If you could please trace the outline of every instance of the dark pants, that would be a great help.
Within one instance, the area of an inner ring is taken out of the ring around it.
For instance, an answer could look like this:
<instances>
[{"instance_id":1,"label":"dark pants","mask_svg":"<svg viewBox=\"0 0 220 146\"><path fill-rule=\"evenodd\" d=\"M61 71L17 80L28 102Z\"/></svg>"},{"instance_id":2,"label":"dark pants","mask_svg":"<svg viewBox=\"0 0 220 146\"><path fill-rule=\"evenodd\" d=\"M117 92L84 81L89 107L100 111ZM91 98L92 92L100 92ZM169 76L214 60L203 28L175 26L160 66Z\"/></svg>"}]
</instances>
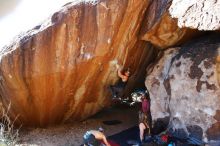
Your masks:
<instances>
[{"instance_id":1,"label":"dark pants","mask_svg":"<svg viewBox=\"0 0 220 146\"><path fill-rule=\"evenodd\" d=\"M120 86L114 85L110 85L109 87L110 93L111 91L112 98L119 98L121 96L122 92L124 89L125 88Z\"/></svg>"}]
</instances>

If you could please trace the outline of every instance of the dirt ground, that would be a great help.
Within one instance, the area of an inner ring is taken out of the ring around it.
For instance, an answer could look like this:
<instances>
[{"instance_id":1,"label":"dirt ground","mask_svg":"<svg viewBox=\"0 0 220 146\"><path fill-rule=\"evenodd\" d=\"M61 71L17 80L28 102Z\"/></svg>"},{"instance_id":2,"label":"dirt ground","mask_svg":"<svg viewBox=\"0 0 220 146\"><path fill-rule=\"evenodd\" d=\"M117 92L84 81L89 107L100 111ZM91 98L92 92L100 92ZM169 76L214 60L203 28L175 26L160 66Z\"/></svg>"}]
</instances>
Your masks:
<instances>
[{"instance_id":1,"label":"dirt ground","mask_svg":"<svg viewBox=\"0 0 220 146\"><path fill-rule=\"evenodd\" d=\"M92 129L96 129L101 126L105 129L105 134L108 136L112 135L129 128L137 124L138 120L137 108L133 107L114 107L103 110L103 111L84 121L80 122L74 122L62 125L46 128L45 129L39 128L35 129L31 128L22 129L20 132L19 146L80 146L81 143L82 145L82 138L84 133L88 130ZM112 120L118 120L122 122L121 124L113 125L107 125L102 122L105 121L109 121Z\"/></svg>"}]
</instances>

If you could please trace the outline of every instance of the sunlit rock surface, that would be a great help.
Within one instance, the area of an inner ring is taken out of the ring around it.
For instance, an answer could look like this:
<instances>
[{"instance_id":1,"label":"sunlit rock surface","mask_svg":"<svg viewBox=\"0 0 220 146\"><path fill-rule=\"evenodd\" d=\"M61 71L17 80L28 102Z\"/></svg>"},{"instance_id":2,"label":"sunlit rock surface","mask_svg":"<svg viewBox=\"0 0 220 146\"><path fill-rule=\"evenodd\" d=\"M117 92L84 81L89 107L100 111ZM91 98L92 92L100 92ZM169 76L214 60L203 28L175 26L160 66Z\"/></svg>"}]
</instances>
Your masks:
<instances>
[{"instance_id":1,"label":"sunlit rock surface","mask_svg":"<svg viewBox=\"0 0 220 146\"><path fill-rule=\"evenodd\" d=\"M173 0L172 3L171 7L169 9L171 16L178 19L178 26L183 27L188 27L201 30L216 30L220 29L220 0Z\"/></svg>"},{"instance_id":2,"label":"sunlit rock surface","mask_svg":"<svg viewBox=\"0 0 220 146\"><path fill-rule=\"evenodd\" d=\"M177 24L177 20L172 18L169 13L168 9L170 5L170 0L153 0L151 4L149 6L146 12L146 15L143 21L141 30L140 34L142 40L148 41L155 45L156 46L163 49L174 45L180 44L189 40L196 35L198 35L198 31L186 28L179 28Z\"/></svg>"},{"instance_id":3,"label":"sunlit rock surface","mask_svg":"<svg viewBox=\"0 0 220 146\"><path fill-rule=\"evenodd\" d=\"M3 104L6 108L11 102L11 107L9 113L12 118L18 117L17 121L25 125L30 125L43 126L56 123L63 122L71 118L78 120L83 119L94 114L109 104L109 93L106 86L114 83L117 79L115 64L119 63L126 67L130 67L132 75L128 85L129 87L138 81L139 77L143 78L143 74L148 62L152 58L153 48L146 42L138 40L138 34L143 17L149 3L148 0L143 0L139 1L133 0L104 0L96 5L86 4L82 3L73 5L68 4L62 9L42 24L20 36L9 46L0 51L0 72L1 78L0 93Z\"/></svg>"},{"instance_id":4,"label":"sunlit rock surface","mask_svg":"<svg viewBox=\"0 0 220 146\"><path fill-rule=\"evenodd\" d=\"M220 117L219 119L220 111L220 91L218 79L219 73L219 60L215 60L219 58L220 42L219 36L208 36L204 38L198 38L198 40L191 41L191 43L186 44L179 48L170 48L164 52L158 62L153 65L153 67L147 69L148 73L145 83L150 93L151 101L151 112L153 120L160 118L170 117L170 119L176 118L181 121L181 128L185 127L194 126L202 128L204 141L207 137L209 141L214 140L220 140Z\"/></svg>"}]
</instances>

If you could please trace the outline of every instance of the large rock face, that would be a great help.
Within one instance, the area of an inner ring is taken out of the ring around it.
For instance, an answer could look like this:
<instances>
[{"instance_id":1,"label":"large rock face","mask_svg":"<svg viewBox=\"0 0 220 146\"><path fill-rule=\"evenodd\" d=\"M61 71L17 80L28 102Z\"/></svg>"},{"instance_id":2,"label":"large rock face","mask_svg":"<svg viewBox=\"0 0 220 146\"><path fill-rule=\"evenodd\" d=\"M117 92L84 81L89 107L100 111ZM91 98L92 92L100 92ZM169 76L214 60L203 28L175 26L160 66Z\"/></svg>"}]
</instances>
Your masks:
<instances>
[{"instance_id":1,"label":"large rock face","mask_svg":"<svg viewBox=\"0 0 220 146\"><path fill-rule=\"evenodd\" d=\"M64 121L68 119L82 119L90 116L109 104L107 86L114 83L117 79L115 64L119 63L126 67L131 67L132 76L128 85L135 83L143 72L138 72L145 69L149 59L152 57L153 50L147 42L138 40L138 34L143 17L149 3L149 0L143 0L139 1L133 0L102 0L99 4L95 5L80 3L82 4L70 4L55 14L45 22L22 36L18 37L16 41L10 46L4 48L1 52L0 66L1 84L0 92L3 104L6 108L11 102L11 107L9 113L12 118L18 117L17 121L25 125L32 125L43 126Z\"/></svg>"},{"instance_id":2,"label":"large rock face","mask_svg":"<svg viewBox=\"0 0 220 146\"><path fill-rule=\"evenodd\" d=\"M178 26L182 28L183 27L188 27L201 30L216 30L220 29L220 0L173 0L172 3L172 4L169 10L172 17L177 18L178 20Z\"/></svg>"},{"instance_id":3,"label":"large rock face","mask_svg":"<svg viewBox=\"0 0 220 146\"><path fill-rule=\"evenodd\" d=\"M202 128L204 139L208 138L208 140L219 140L220 136L220 120L219 116L220 104L220 91L218 79L219 73L219 64L217 59L219 54L220 41L219 36L215 37L201 38L179 48L172 48L165 51L162 58L155 64L153 68L148 68L148 75L145 82L150 92L151 100L151 112L153 120L161 118L169 117L172 123L172 119L177 119L181 121L177 128L185 128L190 126L194 126Z\"/></svg>"},{"instance_id":4,"label":"large rock face","mask_svg":"<svg viewBox=\"0 0 220 146\"><path fill-rule=\"evenodd\" d=\"M77 3L84 0L80 0L73 3L67 4L64 8L52 15L47 21L22 35L18 36L14 42L9 46L2 49L0 53L0 93L2 101L2 105L6 107L11 104L9 113L12 118L18 117L17 121L25 125L30 125L43 126L51 124L63 122L71 118L77 120L83 119L92 115L110 104L109 95L107 88L108 85L113 84L118 80L115 65L118 63L131 68L132 75L129 81L126 91L128 91L143 79L146 67L157 51L149 44L151 43L162 49L185 42L199 33L195 31L187 28L179 28L177 25L177 20L172 19L168 12L171 0L90 0L98 4L93 4ZM152 113L154 119L169 116L181 115L188 116L186 111L182 111L183 107L181 105L177 111L173 109L178 101L183 98L184 103L190 102L187 106L192 108L191 112L200 115L201 119L207 120L194 119L189 115L184 121L187 125L190 120L195 121L193 124L198 125L209 134L220 125L214 123L219 119L219 113L215 110L220 109L217 103L219 94L217 81L220 82L220 78L218 72L220 72L219 66L212 62L216 56L216 45L207 44L207 47L197 45L193 46L189 46L188 54L185 52L171 60L177 54L181 54L177 48L166 55L154 69L153 73L148 77L147 82L153 98L152 103ZM204 50L211 48L208 53L201 54L202 58L195 60L190 54L195 56L194 48L200 53L199 49ZM194 106L200 97L203 99L201 104ZM186 62L191 64L190 70ZM205 103L209 102L210 109ZM216 62L220 62L220 56ZM183 89L185 92L178 92ZM173 64L177 64L175 68Z\"/></svg>"}]
</instances>

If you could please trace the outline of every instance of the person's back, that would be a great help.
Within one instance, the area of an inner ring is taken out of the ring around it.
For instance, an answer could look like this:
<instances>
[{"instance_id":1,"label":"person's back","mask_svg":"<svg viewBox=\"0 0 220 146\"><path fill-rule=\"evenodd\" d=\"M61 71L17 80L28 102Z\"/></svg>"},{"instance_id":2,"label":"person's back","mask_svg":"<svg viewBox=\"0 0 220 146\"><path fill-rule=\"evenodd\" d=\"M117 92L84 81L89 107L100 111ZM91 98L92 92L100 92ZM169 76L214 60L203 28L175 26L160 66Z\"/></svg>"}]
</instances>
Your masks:
<instances>
[{"instance_id":1,"label":"person's back","mask_svg":"<svg viewBox=\"0 0 220 146\"><path fill-rule=\"evenodd\" d=\"M108 143L104 134L103 131L97 130L89 130L91 131L87 131L85 135L84 136L84 142L87 143L88 143L87 139L86 141L85 138L85 136L86 134L91 136L89 137L92 137L92 140L90 140L94 143L93 144L89 142L89 145L90 144L93 146L100 146L101 145L101 141L103 141L106 146L110 146L110 144Z\"/></svg>"},{"instance_id":2,"label":"person's back","mask_svg":"<svg viewBox=\"0 0 220 146\"><path fill-rule=\"evenodd\" d=\"M145 97L142 101L142 111L147 114L148 112L149 114L149 102Z\"/></svg>"},{"instance_id":3,"label":"person's back","mask_svg":"<svg viewBox=\"0 0 220 146\"><path fill-rule=\"evenodd\" d=\"M90 130L90 132L94 135L96 139L101 140L106 136L101 132L96 130Z\"/></svg>"}]
</instances>

